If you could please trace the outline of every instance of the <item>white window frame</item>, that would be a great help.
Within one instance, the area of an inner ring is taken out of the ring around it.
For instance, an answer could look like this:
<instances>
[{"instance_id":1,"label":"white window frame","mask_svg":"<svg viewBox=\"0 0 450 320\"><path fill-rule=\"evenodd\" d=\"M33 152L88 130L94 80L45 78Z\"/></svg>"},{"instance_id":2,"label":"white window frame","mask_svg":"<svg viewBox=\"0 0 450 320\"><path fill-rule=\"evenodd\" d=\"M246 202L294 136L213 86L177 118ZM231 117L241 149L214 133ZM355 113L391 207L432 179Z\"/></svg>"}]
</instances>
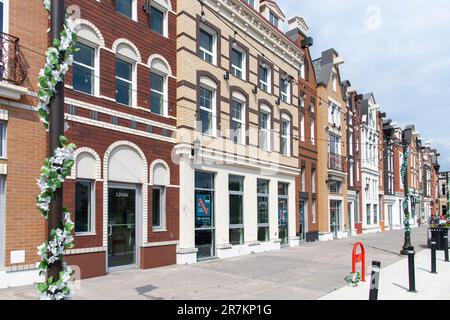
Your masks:
<instances>
[{"instance_id":1,"label":"white window frame","mask_svg":"<svg viewBox=\"0 0 450 320\"><path fill-rule=\"evenodd\" d=\"M2 149L1 147L1 149L2 151L0 155L0 159L6 160L7 158L7 129L8 123L5 121L0 121L1 141L0 141Z\"/></svg>"},{"instance_id":2,"label":"white window frame","mask_svg":"<svg viewBox=\"0 0 450 320\"><path fill-rule=\"evenodd\" d=\"M301 111L300 114L300 138L303 143L305 140L305 113Z\"/></svg>"},{"instance_id":3,"label":"white window frame","mask_svg":"<svg viewBox=\"0 0 450 320\"><path fill-rule=\"evenodd\" d=\"M232 50L234 50L238 52L242 55L242 66L240 67L233 64L233 61L231 64L231 68L232 68L231 72L234 77L241 79L245 81L248 79L246 79L246 75L247 69L246 71L247 57L246 52L242 49L238 47L233 47ZM239 77L235 74L235 70L240 71L242 75L243 76Z\"/></svg>"},{"instance_id":4,"label":"white window frame","mask_svg":"<svg viewBox=\"0 0 450 320\"><path fill-rule=\"evenodd\" d=\"M281 78L280 81L280 91L281 101L290 104L291 102L291 97L290 99L291 93L291 83L286 79ZM283 88L283 87L285 83L287 83L286 90L285 92Z\"/></svg>"},{"instance_id":5,"label":"white window frame","mask_svg":"<svg viewBox=\"0 0 450 320\"><path fill-rule=\"evenodd\" d=\"M130 105L123 104L116 101L118 104L135 108L137 105L137 74L136 70L137 62L127 57L117 54L115 56L117 60L118 59L131 64L132 68L131 69L131 76L132 80L125 79L118 77L115 73L115 78L128 83L131 84L131 100L132 100Z\"/></svg>"},{"instance_id":6,"label":"white window frame","mask_svg":"<svg viewBox=\"0 0 450 320\"><path fill-rule=\"evenodd\" d=\"M267 93L271 94L271 75L272 69L268 66L264 67L260 65L259 68L265 69L267 72L267 77L266 81L263 81L260 76L261 75L258 75L259 79L259 88L263 91L267 92ZM258 72L259 74L259 69Z\"/></svg>"},{"instance_id":7,"label":"white window frame","mask_svg":"<svg viewBox=\"0 0 450 320\"><path fill-rule=\"evenodd\" d=\"M310 120L310 127L311 143L313 145L315 145L315 119L311 117Z\"/></svg>"},{"instance_id":8,"label":"white window frame","mask_svg":"<svg viewBox=\"0 0 450 320\"><path fill-rule=\"evenodd\" d=\"M270 111L269 111L265 109L261 110L261 114L263 114L267 115L266 123L266 127L265 129L261 127L261 120L259 117L259 129L260 131L259 136L260 134L259 143L259 148L262 150L269 152L271 151L271 129L272 131L271 124L271 119L272 115ZM265 134L266 135L266 139L267 147L266 145L264 149L262 145L261 144L261 134Z\"/></svg>"},{"instance_id":9,"label":"white window frame","mask_svg":"<svg viewBox=\"0 0 450 320\"><path fill-rule=\"evenodd\" d=\"M3 33L9 33L9 0L0 0L1 3L3 3L3 13L2 11L3 17L3 24L2 29L3 27Z\"/></svg>"},{"instance_id":10,"label":"white window frame","mask_svg":"<svg viewBox=\"0 0 450 320\"><path fill-rule=\"evenodd\" d=\"M153 220L151 221L152 225L152 231L155 232L162 232L167 231L166 218L166 196L167 190L166 186L153 186L152 193L152 215L154 215L153 208L153 190L156 189L160 190L160 213L159 211L160 219L160 226L153 226Z\"/></svg>"},{"instance_id":11,"label":"white window frame","mask_svg":"<svg viewBox=\"0 0 450 320\"><path fill-rule=\"evenodd\" d=\"M100 93L100 80L99 82L100 76L100 51L98 45L95 44L82 38L79 38L78 42L92 49L94 49L94 66L93 68L89 66L79 63L74 60L73 63L83 67L94 71L93 88L93 93L91 94L80 91L73 89L75 91L79 92L83 94L90 95L98 97Z\"/></svg>"},{"instance_id":12,"label":"white window frame","mask_svg":"<svg viewBox=\"0 0 450 320\"><path fill-rule=\"evenodd\" d=\"M312 201L312 224L316 224L317 223L316 208L316 201L314 198Z\"/></svg>"},{"instance_id":13,"label":"white window frame","mask_svg":"<svg viewBox=\"0 0 450 320\"><path fill-rule=\"evenodd\" d=\"M96 196L96 181L91 179L76 178L75 182L76 184L79 180L81 182L85 182L89 183L90 187L90 201L88 215L88 222L90 230L85 232L75 232L76 237L77 236L89 236L96 235ZM75 201L76 203L76 198Z\"/></svg>"},{"instance_id":14,"label":"white window frame","mask_svg":"<svg viewBox=\"0 0 450 320\"><path fill-rule=\"evenodd\" d=\"M116 12L135 21L139 20L137 18L138 15L137 10L137 0L131 0L132 2L132 16L130 17L116 10Z\"/></svg>"},{"instance_id":15,"label":"white window frame","mask_svg":"<svg viewBox=\"0 0 450 320\"><path fill-rule=\"evenodd\" d=\"M162 12L163 14L163 34L161 34L158 32L152 29L150 25L150 30L159 34L167 38L169 37L168 32L168 16L169 8L166 7L154 1L151 1L151 9L152 11L153 7ZM166 0L169 1L171 0Z\"/></svg>"},{"instance_id":16,"label":"white window frame","mask_svg":"<svg viewBox=\"0 0 450 320\"><path fill-rule=\"evenodd\" d=\"M291 135L290 130L291 132L291 121L288 117L283 114L281 120L280 125L280 153L285 156L290 156L291 154L291 148L290 143ZM282 129L283 123L287 124L287 129L286 127L287 132L283 136L282 131ZM282 147L281 149L282 144L281 143L284 139L285 140L286 146L286 152L283 152Z\"/></svg>"},{"instance_id":17,"label":"white window frame","mask_svg":"<svg viewBox=\"0 0 450 320\"><path fill-rule=\"evenodd\" d=\"M241 124L241 141L237 141L238 144L245 145L246 139L246 111L247 105L246 107L246 102L233 96L232 101L233 101L241 105L242 110L241 111L241 118L243 119L238 119L233 116L233 110L229 110L231 111L231 121L234 122ZM233 137L233 143L234 141L234 135ZM232 103L231 106L232 108Z\"/></svg>"},{"instance_id":18,"label":"white window frame","mask_svg":"<svg viewBox=\"0 0 450 320\"><path fill-rule=\"evenodd\" d=\"M316 193L316 170L314 167L311 171L311 191L312 193Z\"/></svg>"},{"instance_id":19,"label":"white window frame","mask_svg":"<svg viewBox=\"0 0 450 320\"><path fill-rule=\"evenodd\" d=\"M273 11L270 10L269 13L269 22L274 26L277 28L279 27L279 17L274 14Z\"/></svg>"},{"instance_id":20,"label":"white window frame","mask_svg":"<svg viewBox=\"0 0 450 320\"><path fill-rule=\"evenodd\" d=\"M203 128L201 128L202 130L202 134L213 137L216 137L217 133L217 118L216 120L217 114L217 89L213 88L210 87L205 84L201 83L200 87L204 89L212 92L211 103L211 109L206 108L200 105L200 100L199 102L199 106L200 112L206 112L211 113L212 119L212 127L209 133L207 132L203 132Z\"/></svg>"},{"instance_id":21,"label":"white window frame","mask_svg":"<svg viewBox=\"0 0 450 320\"><path fill-rule=\"evenodd\" d=\"M208 55L212 56L212 63L213 65L217 65L217 61L218 61L217 57L218 51L217 53L217 48L218 36L216 32L210 28L203 24L200 24L200 30L202 30L212 36L212 47L213 51L212 52L207 49L202 47L201 44L200 37L198 40L199 49L202 53L202 55L201 59L204 61L209 63L208 61L204 59L204 55Z\"/></svg>"},{"instance_id":22,"label":"white window frame","mask_svg":"<svg viewBox=\"0 0 450 320\"><path fill-rule=\"evenodd\" d=\"M158 94L162 94L163 98L163 114L161 115L155 113L151 113L153 114L166 117L168 116L168 99L169 101L168 94L168 74L166 74L158 70L156 70L152 68L150 71L151 75L153 73L162 77L163 79L163 91L161 92L156 90L151 87L151 82L150 85L150 92L154 92ZM151 110L151 104L150 106L150 112Z\"/></svg>"}]
</instances>

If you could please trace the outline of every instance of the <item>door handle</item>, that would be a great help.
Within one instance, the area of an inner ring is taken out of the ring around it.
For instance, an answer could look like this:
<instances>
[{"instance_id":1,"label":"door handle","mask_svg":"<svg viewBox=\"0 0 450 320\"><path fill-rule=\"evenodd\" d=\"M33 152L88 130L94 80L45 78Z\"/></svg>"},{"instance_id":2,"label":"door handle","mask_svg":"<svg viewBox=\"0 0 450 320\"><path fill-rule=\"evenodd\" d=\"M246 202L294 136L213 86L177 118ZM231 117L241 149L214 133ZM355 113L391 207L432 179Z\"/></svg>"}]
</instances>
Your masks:
<instances>
[{"instance_id":1,"label":"door handle","mask_svg":"<svg viewBox=\"0 0 450 320\"><path fill-rule=\"evenodd\" d=\"M113 235L112 234L112 225L108 225L108 230L109 228L108 235L109 236Z\"/></svg>"}]
</instances>

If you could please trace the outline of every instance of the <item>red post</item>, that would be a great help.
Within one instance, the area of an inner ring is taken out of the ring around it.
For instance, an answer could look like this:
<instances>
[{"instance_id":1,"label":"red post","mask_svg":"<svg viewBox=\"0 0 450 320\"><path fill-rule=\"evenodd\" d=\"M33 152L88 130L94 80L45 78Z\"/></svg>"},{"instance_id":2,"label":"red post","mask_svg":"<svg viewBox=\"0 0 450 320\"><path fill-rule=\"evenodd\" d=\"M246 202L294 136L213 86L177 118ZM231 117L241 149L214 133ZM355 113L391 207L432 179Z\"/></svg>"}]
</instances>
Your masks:
<instances>
[{"instance_id":1,"label":"red post","mask_svg":"<svg viewBox=\"0 0 450 320\"><path fill-rule=\"evenodd\" d=\"M354 244L352 255L352 273L356 273L356 264L360 262L362 263L361 274L361 279L364 283L365 281L365 250L363 244L360 242L358 242ZM362 250L359 254L357 253L358 247Z\"/></svg>"}]
</instances>

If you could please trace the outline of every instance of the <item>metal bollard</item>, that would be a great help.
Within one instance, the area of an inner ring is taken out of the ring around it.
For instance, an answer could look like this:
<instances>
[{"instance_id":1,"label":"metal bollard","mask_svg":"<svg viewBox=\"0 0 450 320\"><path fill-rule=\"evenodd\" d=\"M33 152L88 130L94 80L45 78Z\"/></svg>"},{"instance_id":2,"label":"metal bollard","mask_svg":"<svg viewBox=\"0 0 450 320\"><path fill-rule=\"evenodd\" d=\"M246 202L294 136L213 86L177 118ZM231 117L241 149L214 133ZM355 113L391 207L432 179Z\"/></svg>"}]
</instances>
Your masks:
<instances>
[{"instance_id":1,"label":"metal bollard","mask_svg":"<svg viewBox=\"0 0 450 320\"><path fill-rule=\"evenodd\" d=\"M446 262L450 262L449 258L448 239L448 229L446 229L448 228L444 229L444 246L445 260Z\"/></svg>"},{"instance_id":2,"label":"metal bollard","mask_svg":"<svg viewBox=\"0 0 450 320\"><path fill-rule=\"evenodd\" d=\"M372 261L371 281L369 297L369 300L378 300L378 292L379 280L381 263L376 261Z\"/></svg>"},{"instance_id":3,"label":"metal bollard","mask_svg":"<svg viewBox=\"0 0 450 320\"><path fill-rule=\"evenodd\" d=\"M433 274L437 274L436 265L436 241L437 240L433 239L431 241L431 273Z\"/></svg>"},{"instance_id":4,"label":"metal bollard","mask_svg":"<svg viewBox=\"0 0 450 320\"><path fill-rule=\"evenodd\" d=\"M416 293L417 293L415 285L415 263L414 259L415 255L414 247L409 247L408 250L408 258L409 278L409 291L407 292Z\"/></svg>"}]
</instances>

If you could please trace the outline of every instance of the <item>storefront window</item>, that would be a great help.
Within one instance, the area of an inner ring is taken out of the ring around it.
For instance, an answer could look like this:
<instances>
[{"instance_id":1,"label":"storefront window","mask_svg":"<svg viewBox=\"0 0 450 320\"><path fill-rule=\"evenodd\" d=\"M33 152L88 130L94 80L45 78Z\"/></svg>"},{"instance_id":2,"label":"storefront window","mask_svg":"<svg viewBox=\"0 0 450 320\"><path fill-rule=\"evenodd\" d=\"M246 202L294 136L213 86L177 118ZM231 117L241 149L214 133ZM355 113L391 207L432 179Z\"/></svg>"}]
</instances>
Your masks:
<instances>
[{"instance_id":1,"label":"storefront window","mask_svg":"<svg viewBox=\"0 0 450 320\"><path fill-rule=\"evenodd\" d=\"M229 240L230 244L235 245L239 245L244 244L244 236L243 213L243 206L244 184L244 178L239 176L229 175L229 201L230 219L229 236Z\"/></svg>"},{"instance_id":2,"label":"storefront window","mask_svg":"<svg viewBox=\"0 0 450 320\"><path fill-rule=\"evenodd\" d=\"M269 181L265 180L258 179L257 184L257 193L258 193L257 197L258 213L258 241L262 242L266 242L270 240L269 231Z\"/></svg>"}]
</instances>

